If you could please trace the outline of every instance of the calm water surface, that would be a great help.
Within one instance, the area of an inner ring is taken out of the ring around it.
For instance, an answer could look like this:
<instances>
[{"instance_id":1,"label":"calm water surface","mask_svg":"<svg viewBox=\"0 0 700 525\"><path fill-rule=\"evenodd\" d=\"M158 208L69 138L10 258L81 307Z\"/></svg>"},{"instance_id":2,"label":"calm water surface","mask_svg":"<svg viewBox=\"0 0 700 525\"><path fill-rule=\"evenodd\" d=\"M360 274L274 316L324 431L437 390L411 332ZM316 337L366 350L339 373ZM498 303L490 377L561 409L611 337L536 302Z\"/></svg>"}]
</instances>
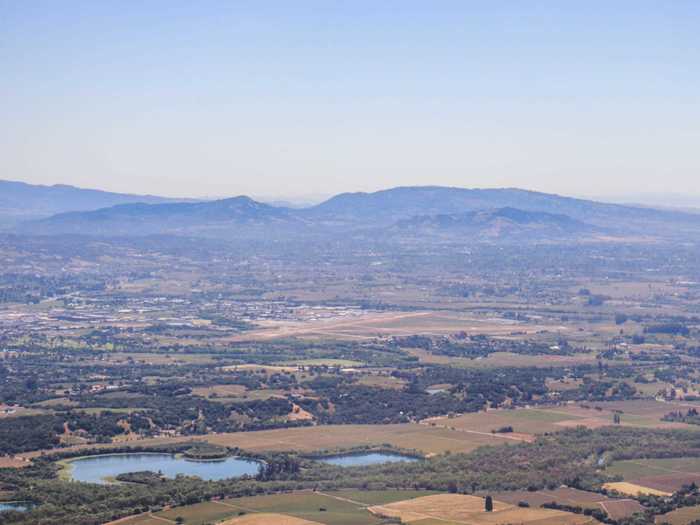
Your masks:
<instances>
[{"instance_id":1,"label":"calm water surface","mask_svg":"<svg viewBox=\"0 0 700 525\"><path fill-rule=\"evenodd\" d=\"M30 504L26 502L0 502L0 512L8 510L13 510L22 512L28 510Z\"/></svg>"},{"instance_id":2,"label":"calm water surface","mask_svg":"<svg viewBox=\"0 0 700 525\"><path fill-rule=\"evenodd\" d=\"M173 478L180 474L199 477L205 480L218 480L246 475L254 475L258 473L259 463L252 461L231 457L215 461L194 461L168 454L134 453L132 454L122 454L95 456L78 459L70 462L72 479L77 481L95 483L105 483L104 478L112 477L125 473L143 471L161 472L166 477Z\"/></svg>"},{"instance_id":3,"label":"calm water surface","mask_svg":"<svg viewBox=\"0 0 700 525\"><path fill-rule=\"evenodd\" d=\"M320 459L320 461L339 466L349 467L352 466L362 466L393 462L417 461L417 458L397 454L377 453L363 453L365 454L345 455L333 456Z\"/></svg>"}]
</instances>

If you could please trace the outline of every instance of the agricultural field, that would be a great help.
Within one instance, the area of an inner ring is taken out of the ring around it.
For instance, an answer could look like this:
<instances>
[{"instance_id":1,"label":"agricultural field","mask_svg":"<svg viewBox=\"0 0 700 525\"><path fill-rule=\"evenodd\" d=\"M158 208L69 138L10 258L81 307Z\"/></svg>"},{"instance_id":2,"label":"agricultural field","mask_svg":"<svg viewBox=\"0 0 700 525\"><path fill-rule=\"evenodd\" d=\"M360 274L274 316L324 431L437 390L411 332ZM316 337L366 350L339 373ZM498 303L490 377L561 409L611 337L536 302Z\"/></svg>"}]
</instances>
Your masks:
<instances>
[{"instance_id":1,"label":"agricultural field","mask_svg":"<svg viewBox=\"0 0 700 525\"><path fill-rule=\"evenodd\" d=\"M176 507L153 514L157 519L165 519L174 522L181 518L185 524L192 525L202 525L223 520L230 517L238 515L241 509L226 504L218 501L212 501L186 506Z\"/></svg>"},{"instance_id":2,"label":"agricultural field","mask_svg":"<svg viewBox=\"0 0 700 525\"><path fill-rule=\"evenodd\" d=\"M281 514L269 513L258 513L240 516L221 523L221 525L320 525L319 523L310 521L295 517Z\"/></svg>"},{"instance_id":3,"label":"agricultural field","mask_svg":"<svg viewBox=\"0 0 700 525\"><path fill-rule=\"evenodd\" d=\"M215 434L203 437L210 443L231 447L236 447L252 451L287 451L310 452L368 445L378 445L387 444L399 448L416 450L427 455L449 452L468 452L484 445L496 445L507 444L513 441L505 437L488 433L469 433L442 428L434 428L427 425L409 424L396 425L349 425L339 426L333 425L270 430L241 433Z\"/></svg>"},{"instance_id":4,"label":"agricultural field","mask_svg":"<svg viewBox=\"0 0 700 525\"><path fill-rule=\"evenodd\" d=\"M219 523L227 525L371 525L378 524L382 521L367 510L368 506L389 503L436 493L427 491L358 491L353 490L324 493L305 491L272 495L236 498L176 507L152 514L143 514L115 522L111 525L150 525L155 522L164 523L168 521L174 523L180 518L184 525L202 525L210 523Z\"/></svg>"},{"instance_id":5,"label":"agricultural field","mask_svg":"<svg viewBox=\"0 0 700 525\"><path fill-rule=\"evenodd\" d=\"M445 417L433 418L423 421L428 424L462 431L477 432L491 432L506 427L512 427L513 433L501 434L507 438L524 434L533 435L537 433L552 432L563 429L555 423L569 420L569 416L562 413L537 409L514 409L512 410L494 410L460 415L456 417Z\"/></svg>"},{"instance_id":6,"label":"agricultural field","mask_svg":"<svg viewBox=\"0 0 700 525\"><path fill-rule=\"evenodd\" d=\"M278 365L285 367L285 366L308 367L341 367L345 368L354 367L360 367L365 364L361 362L347 359L337 359L329 358L327 359L300 359L281 363Z\"/></svg>"},{"instance_id":7,"label":"agricultural field","mask_svg":"<svg viewBox=\"0 0 700 525\"><path fill-rule=\"evenodd\" d=\"M532 507L536 507L553 502L562 505L602 510L614 519L619 519L632 516L634 513L643 511L643 507L634 499L613 499L602 494L566 487L561 487L553 490L497 492L493 494L494 499L516 505L520 502L526 502Z\"/></svg>"},{"instance_id":8,"label":"agricultural field","mask_svg":"<svg viewBox=\"0 0 700 525\"><path fill-rule=\"evenodd\" d=\"M503 409L464 414L454 417L438 417L425 420L426 424L452 429L473 432L490 432L505 427L512 427L514 437L560 431L565 428L580 426L595 428L612 425L614 414L619 413L621 425L645 428L683 428L700 431L700 427L681 423L661 421L661 417L671 411L684 409L685 405L681 403L663 403L653 400L631 400L615 402L595 402L597 403L530 408Z\"/></svg>"},{"instance_id":9,"label":"agricultural field","mask_svg":"<svg viewBox=\"0 0 700 525\"><path fill-rule=\"evenodd\" d=\"M700 458L692 457L687 457L683 458L666 458L646 459L626 460L616 461L606 468L606 473L621 475L626 480L636 479L644 477L657 476L661 476L671 474L696 474L700 475Z\"/></svg>"},{"instance_id":10,"label":"agricultural field","mask_svg":"<svg viewBox=\"0 0 700 525\"><path fill-rule=\"evenodd\" d=\"M406 385L405 380L388 375L362 374L357 383L364 386L372 387L394 389L398 390L403 389Z\"/></svg>"},{"instance_id":11,"label":"agricultural field","mask_svg":"<svg viewBox=\"0 0 700 525\"><path fill-rule=\"evenodd\" d=\"M656 516L655 521L656 524L687 525L695 521L700 519L700 506L693 506L689 507L683 507L662 515Z\"/></svg>"},{"instance_id":12,"label":"agricultural field","mask_svg":"<svg viewBox=\"0 0 700 525\"><path fill-rule=\"evenodd\" d=\"M667 497L672 495L672 492L657 489L631 482L610 482L603 485L604 489L615 491L622 494L634 497L638 497L640 495L646 495Z\"/></svg>"},{"instance_id":13,"label":"agricultural field","mask_svg":"<svg viewBox=\"0 0 700 525\"><path fill-rule=\"evenodd\" d=\"M241 385L220 384L222 385L214 385L206 387L196 387L192 389L193 396L195 395L210 399L211 398L235 398L242 397L247 391L246 386Z\"/></svg>"},{"instance_id":14,"label":"agricultural field","mask_svg":"<svg viewBox=\"0 0 700 525\"><path fill-rule=\"evenodd\" d=\"M431 491L407 490L379 490L375 491L363 490L341 490L339 491L332 491L325 493L331 496L351 500L369 506L378 505L382 505L419 497L427 496L437 494L437 492Z\"/></svg>"},{"instance_id":15,"label":"agricultural field","mask_svg":"<svg viewBox=\"0 0 700 525\"><path fill-rule=\"evenodd\" d=\"M620 520L624 518L628 518L638 513L642 513L646 510L639 502L633 499L609 499L599 503L600 507L608 514L611 519Z\"/></svg>"},{"instance_id":16,"label":"agricultural field","mask_svg":"<svg viewBox=\"0 0 700 525\"><path fill-rule=\"evenodd\" d=\"M130 517L108 523L107 525L163 525L169 521L155 516L150 514L144 514Z\"/></svg>"},{"instance_id":17,"label":"agricultural field","mask_svg":"<svg viewBox=\"0 0 700 525\"><path fill-rule=\"evenodd\" d=\"M700 484L700 459L696 457L688 457L684 458L669 458L647 459L627 460L615 462L606 469L606 473L623 476L625 482L616 490L632 495L639 487L643 487L642 493L665 495L672 493L693 483Z\"/></svg>"},{"instance_id":18,"label":"agricultural field","mask_svg":"<svg viewBox=\"0 0 700 525\"><path fill-rule=\"evenodd\" d=\"M523 508L496 500L493 501L493 512L486 512L484 498L474 496L451 494L428 496L370 507L370 511L379 516L399 518L402 522L411 523L425 524L427 520L437 520L468 525L504 525L517 522L523 524L533 523L540 524L545 523L549 525L587 524L597 522L592 518L556 510L533 508Z\"/></svg>"},{"instance_id":19,"label":"agricultural field","mask_svg":"<svg viewBox=\"0 0 700 525\"><path fill-rule=\"evenodd\" d=\"M258 496L230 499L223 502L251 513L258 512L284 514L327 525L370 525L379 524L381 520L372 516L367 509L367 505L333 496L311 492L299 492L287 494L281 494L266 496Z\"/></svg>"}]
</instances>

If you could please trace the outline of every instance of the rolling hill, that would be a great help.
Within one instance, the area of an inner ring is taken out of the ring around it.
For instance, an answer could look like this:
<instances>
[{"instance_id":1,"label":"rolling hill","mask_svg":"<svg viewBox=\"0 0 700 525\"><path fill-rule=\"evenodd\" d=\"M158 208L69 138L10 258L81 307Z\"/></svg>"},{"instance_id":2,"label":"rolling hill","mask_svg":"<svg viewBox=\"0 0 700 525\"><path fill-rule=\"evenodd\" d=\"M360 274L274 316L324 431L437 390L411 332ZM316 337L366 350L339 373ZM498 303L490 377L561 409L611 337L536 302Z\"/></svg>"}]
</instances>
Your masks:
<instances>
[{"instance_id":1,"label":"rolling hill","mask_svg":"<svg viewBox=\"0 0 700 525\"><path fill-rule=\"evenodd\" d=\"M470 211L458 214L421 215L399 221L387 230L395 234L417 237L433 236L456 237L485 240L539 240L569 238L576 238L606 233L603 229L583 223L565 215L542 212L532 212L514 208L506 207L493 210Z\"/></svg>"},{"instance_id":2,"label":"rolling hill","mask_svg":"<svg viewBox=\"0 0 700 525\"><path fill-rule=\"evenodd\" d=\"M173 199L150 195L123 194L91 189L87 189L66 185L34 185L16 181L0 180L0 225L47 217L60 213L72 211L89 211L127 203L145 203L149 204L187 201L187 199Z\"/></svg>"},{"instance_id":3,"label":"rolling hill","mask_svg":"<svg viewBox=\"0 0 700 525\"><path fill-rule=\"evenodd\" d=\"M200 234L229 236L242 233L241 228L248 230L264 228L283 227L300 224L304 221L297 217L288 209L275 207L255 201L245 196L206 202L153 204L126 204L85 212L71 212L59 214L44 220L34 221L23 226L22 231L33 233L52 234L59 233L127 236L166 233L174 234L183 233L191 235Z\"/></svg>"}]
</instances>

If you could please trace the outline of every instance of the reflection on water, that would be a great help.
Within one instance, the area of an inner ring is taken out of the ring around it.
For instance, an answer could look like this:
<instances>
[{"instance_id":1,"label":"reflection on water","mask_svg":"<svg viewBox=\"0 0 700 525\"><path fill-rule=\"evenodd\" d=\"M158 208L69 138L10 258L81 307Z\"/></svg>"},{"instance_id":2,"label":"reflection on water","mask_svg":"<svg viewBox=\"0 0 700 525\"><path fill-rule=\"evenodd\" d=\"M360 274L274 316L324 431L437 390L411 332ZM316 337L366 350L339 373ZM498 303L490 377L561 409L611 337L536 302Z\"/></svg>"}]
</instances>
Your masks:
<instances>
[{"instance_id":1,"label":"reflection on water","mask_svg":"<svg viewBox=\"0 0 700 525\"><path fill-rule=\"evenodd\" d=\"M144 471L161 472L165 477L174 478L179 474L191 476L197 476L205 480L218 480L246 475L257 475L259 467L258 462L231 457L213 461L196 461L174 456L173 454L135 453L123 454L93 456L74 460L70 462L72 479L76 481L95 483L105 483L104 478L110 478L124 473Z\"/></svg>"},{"instance_id":2,"label":"reflection on water","mask_svg":"<svg viewBox=\"0 0 700 525\"><path fill-rule=\"evenodd\" d=\"M326 457L319 460L333 465L349 467L352 466L362 466L393 462L417 461L417 458L398 454L376 453L364 453L362 454L352 454Z\"/></svg>"}]
</instances>

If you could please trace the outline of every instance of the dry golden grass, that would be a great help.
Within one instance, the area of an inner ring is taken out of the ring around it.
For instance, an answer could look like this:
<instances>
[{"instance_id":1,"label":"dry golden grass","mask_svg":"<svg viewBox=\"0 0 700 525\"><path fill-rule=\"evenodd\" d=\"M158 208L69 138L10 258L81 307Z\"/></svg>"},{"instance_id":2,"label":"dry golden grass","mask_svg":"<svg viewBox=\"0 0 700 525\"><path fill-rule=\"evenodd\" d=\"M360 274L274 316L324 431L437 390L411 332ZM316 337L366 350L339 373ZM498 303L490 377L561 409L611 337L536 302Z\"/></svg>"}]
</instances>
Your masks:
<instances>
[{"instance_id":1,"label":"dry golden grass","mask_svg":"<svg viewBox=\"0 0 700 525\"><path fill-rule=\"evenodd\" d=\"M279 451L292 450L304 452L369 445L391 444L396 447L419 450L426 454L436 454L446 452L468 452L483 445L496 445L516 442L515 441L486 433L470 433L415 424L395 424L393 425L330 425L221 434L215 434L201 437L212 443L254 451Z\"/></svg>"},{"instance_id":2,"label":"dry golden grass","mask_svg":"<svg viewBox=\"0 0 700 525\"><path fill-rule=\"evenodd\" d=\"M309 412L305 410L297 404L293 404L292 412L286 417L290 421L294 421L313 420L314 416Z\"/></svg>"},{"instance_id":3,"label":"dry golden grass","mask_svg":"<svg viewBox=\"0 0 700 525\"><path fill-rule=\"evenodd\" d=\"M459 430L486 432L490 432L506 426L511 426L516 434L527 434L532 435L545 432L553 432L561 430L559 423L572 417L568 415L537 409L516 409L508 410L498 409L464 414L456 417L441 417L431 418L425 422ZM518 437L512 434L502 437Z\"/></svg>"},{"instance_id":4,"label":"dry golden grass","mask_svg":"<svg viewBox=\"0 0 700 525\"><path fill-rule=\"evenodd\" d=\"M141 447L157 446L196 441L205 441L223 446L236 447L251 451L288 451L311 452L368 445L378 446L388 444L400 448L417 450L427 455L432 455L446 452L465 453L484 445L504 445L516 443L517 440L507 438L507 434L478 433L459 431L419 424L390 424L388 425L328 425L244 432L213 434L193 436L146 438L130 441L129 444ZM111 444L86 444L70 446L60 449L61 452L95 449L107 450L124 445L122 442ZM49 454L56 450L40 450L21 454L20 460L24 458L30 460L44 454ZM23 466L27 464L23 461L9 464L11 466Z\"/></svg>"},{"instance_id":5,"label":"dry golden grass","mask_svg":"<svg viewBox=\"0 0 700 525\"><path fill-rule=\"evenodd\" d=\"M21 458L10 456L0 456L0 468L22 468L28 466L30 462Z\"/></svg>"},{"instance_id":6,"label":"dry golden grass","mask_svg":"<svg viewBox=\"0 0 700 525\"><path fill-rule=\"evenodd\" d=\"M671 493L627 482L613 482L602 485L609 490L614 490L622 494L632 496L636 496L640 494L646 495L663 496L671 496Z\"/></svg>"},{"instance_id":7,"label":"dry golden grass","mask_svg":"<svg viewBox=\"0 0 700 525\"><path fill-rule=\"evenodd\" d=\"M592 519L588 517L555 510L534 508L522 508L498 501L493 501L493 512L486 512L484 508L485 504L484 498L474 496L453 494L440 494L401 501L386 505L374 506L367 509L374 514L386 517L397 518L406 523L425 523L425 520L439 520L468 525L501 525L513 523L537 525L562 525L595 523Z\"/></svg>"},{"instance_id":8,"label":"dry golden grass","mask_svg":"<svg viewBox=\"0 0 700 525\"><path fill-rule=\"evenodd\" d=\"M214 385L207 387L196 387L191 390L193 394L201 397L210 398L214 394L218 397L222 397L226 398L231 397L233 398L243 396L246 392L246 387L242 385L233 385L223 384L221 385Z\"/></svg>"},{"instance_id":9,"label":"dry golden grass","mask_svg":"<svg viewBox=\"0 0 700 525\"><path fill-rule=\"evenodd\" d=\"M237 517L220 523L219 525L322 525L317 522L307 520L282 514L272 513L257 513Z\"/></svg>"}]
</instances>

